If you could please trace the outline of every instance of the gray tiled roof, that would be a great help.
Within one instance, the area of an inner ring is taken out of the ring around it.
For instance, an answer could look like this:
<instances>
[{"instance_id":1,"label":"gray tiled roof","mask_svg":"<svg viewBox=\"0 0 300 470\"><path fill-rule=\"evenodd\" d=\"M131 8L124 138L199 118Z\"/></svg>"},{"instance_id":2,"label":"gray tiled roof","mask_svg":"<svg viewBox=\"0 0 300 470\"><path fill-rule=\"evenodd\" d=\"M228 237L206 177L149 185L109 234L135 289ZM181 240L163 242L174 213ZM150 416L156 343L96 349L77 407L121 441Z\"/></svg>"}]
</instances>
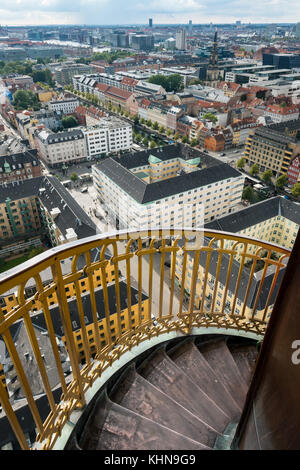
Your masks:
<instances>
[{"instance_id":1,"label":"gray tiled roof","mask_svg":"<svg viewBox=\"0 0 300 470\"><path fill-rule=\"evenodd\" d=\"M80 323L77 302L78 301L74 298L68 300L68 307L72 324L73 331L80 329ZM55 335L59 337L63 336L63 328L58 305L53 307L50 307L51 316ZM87 326L93 322L91 301L89 293L83 293L81 296L84 314L86 318L85 323ZM99 321L105 317L105 311L103 289L98 287L95 291L95 295L96 307ZM115 284L113 283L107 286L108 290L108 299L110 315L115 314L117 310L116 303L116 295ZM124 281L120 281L119 285L120 291L120 307L121 311L127 308L127 285ZM32 316L32 321L33 325L45 330L47 329L43 313L38 313ZM135 288L131 286L131 305L135 305L138 301L138 292ZM143 292L142 297L142 302L148 298Z\"/></svg>"},{"instance_id":2,"label":"gray tiled roof","mask_svg":"<svg viewBox=\"0 0 300 470\"><path fill-rule=\"evenodd\" d=\"M0 168L2 168L2 172L4 172L4 164L5 162L9 164L11 168L15 169L16 170L23 169L25 163L30 163L34 166L40 166L40 162L37 156L37 150L35 149L32 149L21 152L15 154L2 156L0 158ZM12 167L15 166L15 168Z\"/></svg>"},{"instance_id":3,"label":"gray tiled roof","mask_svg":"<svg viewBox=\"0 0 300 470\"><path fill-rule=\"evenodd\" d=\"M218 181L239 177L241 174L227 164L218 162L218 160L212 159L214 161L207 160L211 165L193 172L184 174L168 179L151 183L147 183L139 178L128 169L148 164L148 157L152 154L162 159L176 158L181 156L176 150L177 146L167 146L166 148L169 152L164 153L165 147L162 152L139 152L140 158L138 154L121 157L121 159L114 159L110 158L97 165L97 168L134 199L141 204L147 203L161 199L196 188L208 185ZM185 159L192 158L199 155L198 151L196 154L186 154Z\"/></svg>"},{"instance_id":4,"label":"gray tiled roof","mask_svg":"<svg viewBox=\"0 0 300 470\"><path fill-rule=\"evenodd\" d=\"M21 181L19 183L11 183L4 185L0 185L0 203L4 203L8 196L12 201L32 196L38 196L48 211L56 207L60 209L60 213L55 217L55 223L64 236L68 228L73 228L77 235L78 239L84 238L90 236L95 235L97 230L96 226L86 213L70 194L66 188L62 185L56 177L48 176L44 176ZM46 188L45 194L41 195L39 189Z\"/></svg>"},{"instance_id":5,"label":"gray tiled roof","mask_svg":"<svg viewBox=\"0 0 300 470\"><path fill-rule=\"evenodd\" d=\"M281 215L299 225L300 225L300 204L288 200L281 196L276 196L245 208L241 210L225 216L214 221L210 222L205 225L205 228L224 231L234 233L241 231L248 227L258 224L276 216Z\"/></svg>"}]
</instances>

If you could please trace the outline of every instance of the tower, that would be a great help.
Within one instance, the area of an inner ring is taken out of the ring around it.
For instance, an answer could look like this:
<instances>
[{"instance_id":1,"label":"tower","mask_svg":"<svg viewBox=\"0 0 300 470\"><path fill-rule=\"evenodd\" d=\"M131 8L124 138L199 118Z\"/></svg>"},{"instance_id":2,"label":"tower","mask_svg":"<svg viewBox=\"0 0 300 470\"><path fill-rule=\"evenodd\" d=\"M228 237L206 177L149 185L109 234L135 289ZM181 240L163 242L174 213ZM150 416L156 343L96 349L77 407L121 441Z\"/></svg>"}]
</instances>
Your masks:
<instances>
[{"instance_id":1,"label":"tower","mask_svg":"<svg viewBox=\"0 0 300 470\"><path fill-rule=\"evenodd\" d=\"M218 79L219 74L218 65L218 46L217 29L216 29L213 43L210 55L209 64L207 70L207 81L212 82L216 82Z\"/></svg>"},{"instance_id":2,"label":"tower","mask_svg":"<svg viewBox=\"0 0 300 470\"><path fill-rule=\"evenodd\" d=\"M176 32L176 49L181 50L185 50L186 48L186 30L183 28Z\"/></svg>"}]
</instances>

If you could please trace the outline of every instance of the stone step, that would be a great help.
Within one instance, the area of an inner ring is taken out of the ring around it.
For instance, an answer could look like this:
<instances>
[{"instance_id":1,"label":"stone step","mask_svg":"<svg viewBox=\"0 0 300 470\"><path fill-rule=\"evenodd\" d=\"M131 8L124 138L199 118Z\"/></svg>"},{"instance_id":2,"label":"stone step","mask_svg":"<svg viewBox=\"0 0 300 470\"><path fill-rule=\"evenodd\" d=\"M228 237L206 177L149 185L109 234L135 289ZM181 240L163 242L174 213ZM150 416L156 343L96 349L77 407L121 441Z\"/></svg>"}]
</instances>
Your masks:
<instances>
[{"instance_id":1,"label":"stone step","mask_svg":"<svg viewBox=\"0 0 300 470\"><path fill-rule=\"evenodd\" d=\"M178 367L180 367L193 381L201 389L221 408L234 422L238 420L242 411L223 384L195 345L194 342L190 341L175 349L168 352L168 354Z\"/></svg>"},{"instance_id":2,"label":"stone step","mask_svg":"<svg viewBox=\"0 0 300 470\"><path fill-rule=\"evenodd\" d=\"M153 421L169 428L191 439L207 446L213 448L216 439L219 434L189 411L177 402L168 396L145 379L136 372L133 364L125 373L121 382L117 383L110 395L110 399L114 402Z\"/></svg>"},{"instance_id":3,"label":"stone step","mask_svg":"<svg viewBox=\"0 0 300 470\"><path fill-rule=\"evenodd\" d=\"M218 432L222 433L231 419L222 409L217 406L211 398L207 395L169 358L164 350L160 350L151 356L149 360L144 362L138 370L139 374L152 384L192 413L196 415L199 419Z\"/></svg>"},{"instance_id":4,"label":"stone step","mask_svg":"<svg viewBox=\"0 0 300 470\"><path fill-rule=\"evenodd\" d=\"M209 448L183 435L140 415L117 404L111 402L109 412L100 433L94 450L193 450L209 450Z\"/></svg>"},{"instance_id":5,"label":"stone step","mask_svg":"<svg viewBox=\"0 0 300 470\"><path fill-rule=\"evenodd\" d=\"M228 347L234 359L245 382L249 386L254 371L256 360L258 353L255 345L246 345L232 344L228 344Z\"/></svg>"},{"instance_id":6,"label":"stone step","mask_svg":"<svg viewBox=\"0 0 300 470\"><path fill-rule=\"evenodd\" d=\"M248 389L248 388L230 351L228 348L224 339L217 339L203 343L197 343L197 347L205 359L206 360L227 389L235 402L242 408L244 404Z\"/></svg>"}]
</instances>

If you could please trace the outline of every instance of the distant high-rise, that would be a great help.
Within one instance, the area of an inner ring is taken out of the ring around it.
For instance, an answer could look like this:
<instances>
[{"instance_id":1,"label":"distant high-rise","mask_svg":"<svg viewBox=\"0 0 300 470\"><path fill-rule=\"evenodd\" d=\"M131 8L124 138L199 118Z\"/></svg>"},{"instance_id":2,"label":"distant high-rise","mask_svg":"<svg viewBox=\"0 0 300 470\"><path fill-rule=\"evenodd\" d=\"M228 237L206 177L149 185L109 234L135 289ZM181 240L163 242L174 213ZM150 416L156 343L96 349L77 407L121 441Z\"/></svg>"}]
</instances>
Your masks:
<instances>
[{"instance_id":1,"label":"distant high-rise","mask_svg":"<svg viewBox=\"0 0 300 470\"><path fill-rule=\"evenodd\" d=\"M140 34L136 34L131 36L131 47L134 49L144 51L150 51L154 46L154 39L153 35Z\"/></svg>"},{"instance_id":2,"label":"distant high-rise","mask_svg":"<svg viewBox=\"0 0 300 470\"><path fill-rule=\"evenodd\" d=\"M185 50L186 48L186 30L183 28L176 32L176 49L181 50Z\"/></svg>"},{"instance_id":3,"label":"distant high-rise","mask_svg":"<svg viewBox=\"0 0 300 470\"><path fill-rule=\"evenodd\" d=\"M153 26L153 22L152 18L149 18L149 27L152 28Z\"/></svg>"},{"instance_id":4,"label":"distant high-rise","mask_svg":"<svg viewBox=\"0 0 300 470\"><path fill-rule=\"evenodd\" d=\"M192 20L189 20L188 31L190 35L192 32L193 27L192 22Z\"/></svg>"}]
</instances>

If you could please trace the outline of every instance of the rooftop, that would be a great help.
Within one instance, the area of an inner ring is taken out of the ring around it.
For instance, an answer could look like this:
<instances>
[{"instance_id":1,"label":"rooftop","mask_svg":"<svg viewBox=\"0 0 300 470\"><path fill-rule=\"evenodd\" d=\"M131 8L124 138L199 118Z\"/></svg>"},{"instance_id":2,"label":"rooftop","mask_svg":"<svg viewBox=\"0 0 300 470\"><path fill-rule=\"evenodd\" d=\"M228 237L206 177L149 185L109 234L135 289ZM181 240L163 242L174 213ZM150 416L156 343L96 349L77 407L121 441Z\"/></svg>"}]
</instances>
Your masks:
<instances>
[{"instance_id":1,"label":"rooftop","mask_svg":"<svg viewBox=\"0 0 300 470\"><path fill-rule=\"evenodd\" d=\"M218 181L242 176L239 172L225 163L221 163L215 159L207 158L208 165L204 167L201 153L195 150L196 154L192 153L183 155L184 160L190 160L194 157L201 155L200 160L199 170L188 173L181 174L175 177L151 183L146 183L129 170L132 168L147 165L150 154L161 160L167 160L171 158L182 158L177 146L167 146L162 149L156 149L155 154L153 151L139 152L133 155L122 156L118 159L109 158L95 166L104 174L140 204L148 203L200 187L208 185Z\"/></svg>"},{"instance_id":2,"label":"rooftop","mask_svg":"<svg viewBox=\"0 0 300 470\"><path fill-rule=\"evenodd\" d=\"M277 216L281 216L299 225L300 225L300 204L288 200L281 196L274 197L249 206L239 211L230 214L206 224L204 228L215 230L219 230L227 232L236 233L247 228L263 222Z\"/></svg>"},{"instance_id":3,"label":"rooftop","mask_svg":"<svg viewBox=\"0 0 300 470\"><path fill-rule=\"evenodd\" d=\"M47 176L28 179L13 183L7 183L0 186L0 203L4 203L8 196L13 201L34 196L39 198L49 213L54 209L58 208L59 212L55 219L55 223L61 232L65 237L68 229L73 228L78 238L79 239L90 236L95 235L97 231L96 226L86 213L59 181L56 177ZM46 191L40 191L43 187Z\"/></svg>"}]
</instances>

